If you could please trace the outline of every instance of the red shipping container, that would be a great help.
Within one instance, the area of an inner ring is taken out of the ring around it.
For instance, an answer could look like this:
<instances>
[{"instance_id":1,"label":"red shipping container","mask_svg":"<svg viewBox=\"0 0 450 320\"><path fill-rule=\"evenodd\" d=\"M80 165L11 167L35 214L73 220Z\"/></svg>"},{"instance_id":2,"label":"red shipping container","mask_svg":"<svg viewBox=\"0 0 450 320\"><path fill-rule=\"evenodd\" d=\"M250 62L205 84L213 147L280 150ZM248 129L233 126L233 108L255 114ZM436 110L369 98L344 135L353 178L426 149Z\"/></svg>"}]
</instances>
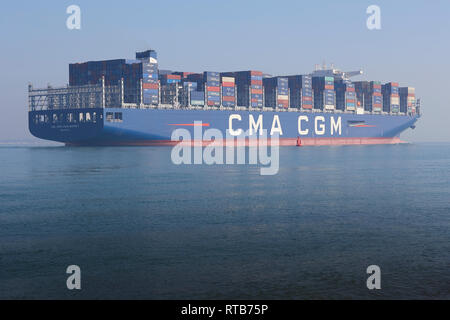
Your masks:
<instances>
[{"instance_id":1,"label":"red shipping container","mask_svg":"<svg viewBox=\"0 0 450 320\"><path fill-rule=\"evenodd\" d=\"M223 96L222 99L224 101L235 101L235 97L233 96Z\"/></svg>"},{"instance_id":2,"label":"red shipping container","mask_svg":"<svg viewBox=\"0 0 450 320\"><path fill-rule=\"evenodd\" d=\"M208 106L212 106L216 104L215 103L214 101L208 101L207 104Z\"/></svg>"},{"instance_id":3,"label":"red shipping container","mask_svg":"<svg viewBox=\"0 0 450 320\"><path fill-rule=\"evenodd\" d=\"M181 76L179 75L167 75L167 79L181 80Z\"/></svg>"},{"instance_id":4,"label":"red shipping container","mask_svg":"<svg viewBox=\"0 0 450 320\"><path fill-rule=\"evenodd\" d=\"M398 83L394 82L393 83L392 81L391 86L396 87L400 86L399 85Z\"/></svg>"},{"instance_id":5,"label":"red shipping container","mask_svg":"<svg viewBox=\"0 0 450 320\"><path fill-rule=\"evenodd\" d=\"M312 109L312 105L307 105L303 104L302 107L302 108L307 109Z\"/></svg>"},{"instance_id":6,"label":"red shipping container","mask_svg":"<svg viewBox=\"0 0 450 320\"><path fill-rule=\"evenodd\" d=\"M259 102L258 99L251 99L251 102Z\"/></svg>"},{"instance_id":7,"label":"red shipping container","mask_svg":"<svg viewBox=\"0 0 450 320\"><path fill-rule=\"evenodd\" d=\"M262 90L260 89L252 89L251 92L253 94L262 94Z\"/></svg>"},{"instance_id":8,"label":"red shipping container","mask_svg":"<svg viewBox=\"0 0 450 320\"><path fill-rule=\"evenodd\" d=\"M223 82L222 85L224 87L233 87L236 85L234 83L230 82Z\"/></svg>"},{"instance_id":9,"label":"red shipping container","mask_svg":"<svg viewBox=\"0 0 450 320\"><path fill-rule=\"evenodd\" d=\"M148 83L143 83L143 89L159 89L159 85L158 84Z\"/></svg>"},{"instance_id":10,"label":"red shipping container","mask_svg":"<svg viewBox=\"0 0 450 320\"><path fill-rule=\"evenodd\" d=\"M262 85L262 81L260 80L252 80L251 83L251 85Z\"/></svg>"},{"instance_id":11,"label":"red shipping container","mask_svg":"<svg viewBox=\"0 0 450 320\"><path fill-rule=\"evenodd\" d=\"M251 75L260 76L262 76L262 72L258 71L251 71L251 73L250 71Z\"/></svg>"},{"instance_id":12,"label":"red shipping container","mask_svg":"<svg viewBox=\"0 0 450 320\"><path fill-rule=\"evenodd\" d=\"M312 97L304 96L303 99L303 101L312 101Z\"/></svg>"},{"instance_id":13,"label":"red shipping container","mask_svg":"<svg viewBox=\"0 0 450 320\"><path fill-rule=\"evenodd\" d=\"M208 86L207 89L207 91L218 92L220 92L220 87L214 87Z\"/></svg>"},{"instance_id":14,"label":"red shipping container","mask_svg":"<svg viewBox=\"0 0 450 320\"><path fill-rule=\"evenodd\" d=\"M355 92L355 88L347 88L347 92Z\"/></svg>"},{"instance_id":15,"label":"red shipping container","mask_svg":"<svg viewBox=\"0 0 450 320\"><path fill-rule=\"evenodd\" d=\"M334 90L334 86L332 85L325 85L325 89L328 90Z\"/></svg>"}]
</instances>

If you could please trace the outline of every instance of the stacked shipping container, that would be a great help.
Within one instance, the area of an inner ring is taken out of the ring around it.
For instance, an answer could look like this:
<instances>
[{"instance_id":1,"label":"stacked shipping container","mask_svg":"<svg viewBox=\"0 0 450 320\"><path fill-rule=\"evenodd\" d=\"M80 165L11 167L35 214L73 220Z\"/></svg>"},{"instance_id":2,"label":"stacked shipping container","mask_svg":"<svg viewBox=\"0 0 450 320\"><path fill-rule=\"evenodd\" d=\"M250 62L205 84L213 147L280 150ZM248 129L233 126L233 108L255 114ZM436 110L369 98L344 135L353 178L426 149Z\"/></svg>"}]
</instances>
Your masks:
<instances>
[{"instance_id":1,"label":"stacked shipping container","mask_svg":"<svg viewBox=\"0 0 450 320\"><path fill-rule=\"evenodd\" d=\"M289 89L288 78L284 77L274 77L270 78L263 78L264 94L264 101L266 107L279 108L285 108L285 109L289 108Z\"/></svg>"},{"instance_id":2,"label":"stacked shipping container","mask_svg":"<svg viewBox=\"0 0 450 320\"><path fill-rule=\"evenodd\" d=\"M184 81L186 82L183 82L180 90L179 91L179 100L181 105L185 107L187 107L191 105L191 95L192 91L196 91L197 89L197 84L198 83L194 82Z\"/></svg>"},{"instance_id":3,"label":"stacked shipping container","mask_svg":"<svg viewBox=\"0 0 450 320\"><path fill-rule=\"evenodd\" d=\"M295 75L291 76L288 76L288 83L290 94L290 108L293 108L309 110L313 109L313 99L312 80L311 76L307 75Z\"/></svg>"},{"instance_id":4,"label":"stacked shipping container","mask_svg":"<svg viewBox=\"0 0 450 320\"><path fill-rule=\"evenodd\" d=\"M415 89L411 87L401 87L403 88L399 88L400 102L400 112L405 113L412 114L416 113L416 106Z\"/></svg>"},{"instance_id":5,"label":"stacked shipping container","mask_svg":"<svg viewBox=\"0 0 450 320\"><path fill-rule=\"evenodd\" d=\"M362 108L366 111L373 112L381 112L383 109L383 98L381 88L381 83L377 81L360 81L354 83L356 92L357 102L357 106Z\"/></svg>"},{"instance_id":6,"label":"stacked shipping container","mask_svg":"<svg viewBox=\"0 0 450 320\"><path fill-rule=\"evenodd\" d=\"M69 64L69 86L76 86L97 84L104 77L106 86L119 84L122 78L124 82L124 89L123 94L125 103L164 104L173 104L177 99L185 106L193 105L222 106L228 107L241 106L259 108L263 106L281 108L295 108L303 110L314 109L327 110L360 111L362 107L369 112L416 113L416 102L414 88L409 87L399 88L398 83L392 82L383 85L376 81L361 81L352 83L348 80L335 80L334 77L302 75L296 75L285 77L273 77L267 74L264 78L261 71L247 71L219 73L215 72L208 72L200 73L163 71L158 69L157 54L153 49L136 53L136 60L129 60L121 59Z\"/></svg>"},{"instance_id":7,"label":"stacked shipping container","mask_svg":"<svg viewBox=\"0 0 450 320\"><path fill-rule=\"evenodd\" d=\"M221 77L222 102L222 106L227 107L235 107L236 105L236 97L235 82L235 78L233 77Z\"/></svg>"},{"instance_id":8,"label":"stacked shipping container","mask_svg":"<svg viewBox=\"0 0 450 320\"><path fill-rule=\"evenodd\" d=\"M167 74L163 75L160 75L160 81L161 85L172 84L176 83L180 83L181 81L181 75L171 74Z\"/></svg>"},{"instance_id":9,"label":"stacked shipping container","mask_svg":"<svg viewBox=\"0 0 450 320\"><path fill-rule=\"evenodd\" d=\"M234 77L237 89L237 105L239 106L256 107L263 108L263 93L262 76L262 72L258 71L241 71L239 72L230 72L222 73L221 76L230 77Z\"/></svg>"},{"instance_id":10,"label":"stacked shipping container","mask_svg":"<svg viewBox=\"0 0 450 320\"><path fill-rule=\"evenodd\" d=\"M190 102L191 106L204 106L205 104L205 96L203 91L194 91L194 90L190 92Z\"/></svg>"},{"instance_id":11,"label":"stacked shipping container","mask_svg":"<svg viewBox=\"0 0 450 320\"><path fill-rule=\"evenodd\" d=\"M179 75L181 78L181 80L186 80L189 75L196 74L192 72L182 72L176 71L178 72L172 72L173 75Z\"/></svg>"},{"instance_id":12,"label":"stacked shipping container","mask_svg":"<svg viewBox=\"0 0 450 320\"><path fill-rule=\"evenodd\" d=\"M117 59L119 60L96 61L92 61L84 63L69 64L69 85L72 86L91 85L98 84L101 78L105 76L105 85L117 85L124 76L126 68L126 59Z\"/></svg>"},{"instance_id":13,"label":"stacked shipping container","mask_svg":"<svg viewBox=\"0 0 450 320\"><path fill-rule=\"evenodd\" d=\"M336 95L334 89L334 77L312 77L312 84L314 95L314 108L322 110L335 110L336 102Z\"/></svg>"},{"instance_id":14,"label":"stacked shipping container","mask_svg":"<svg viewBox=\"0 0 450 320\"><path fill-rule=\"evenodd\" d=\"M187 77L189 78L198 79L197 81L199 90L204 91L205 101L206 106L220 106L221 101L220 90L220 76L218 72L204 72L202 79L196 74Z\"/></svg>"},{"instance_id":15,"label":"stacked shipping container","mask_svg":"<svg viewBox=\"0 0 450 320\"><path fill-rule=\"evenodd\" d=\"M193 87L189 92L190 101L190 105L195 106L204 106L205 104L205 93L203 81L204 77L205 76L201 73L188 73L190 74L186 74L185 81L193 83L195 83L195 88Z\"/></svg>"},{"instance_id":16,"label":"stacked shipping container","mask_svg":"<svg viewBox=\"0 0 450 320\"><path fill-rule=\"evenodd\" d=\"M140 82L142 78L142 66L141 62L136 60L132 61L133 60L128 60L126 66L124 78L124 103L134 103L141 104L141 86Z\"/></svg>"},{"instance_id":17,"label":"stacked shipping container","mask_svg":"<svg viewBox=\"0 0 450 320\"><path fill-rule=\"evenodd\" d=\"M356 100L355 85L351 81L347 80L335 80L336 102L336 109L344 111L356 111Z\"/></svg>"},{"instance_id":18,"label":"stacked shipping container","mask_svg":"<svg viewBox=\"0 0 450 320\"><path fill-rule=\"evenodd\" d=\"M392 82L382 85L383 103L383 109L385 112L396 113L400 112L400 104L399 91L399 87L398 83Z\"/></svg>"},{"instance_id":19,"label":"stacked shipping container","mask_svg":"<svg viewBox=\"0 0 450 320\"><path fill-rule=\"evenodd\" d=\"M159 87L158 72L157 53L153 50L148 50L143 52L136 52L136 59L140 60L142 64L142 88L143 104L150 105L159 105Z\"/></svg>"},{"instance_id":20,"label":"stacked shipping container","mask_svg":"<svg viewBox=\"0 0 450 320\"><path fill-rule=\"evenodd\" d=\"M140 79L142 79L142 67L140 61L134 60L117 59L117 60L96 61L92 61L84 63L69 64L69 85L74 86L91 85L98 84L102 77L104 77L106 86L114 85L118 85L123 78L124 80L124 102L129 103L140 103Z\"/></svg>"},{"instance_id":21,"label":"stacked shipping container","mask_svg":"<svg viewBox=\"0 0 450 320\"><path fill-rule=\"evenodd\" d=\"M160 76L161 94L161 103L164 104L173 104L177 101L178 95L178 88L179 84L181 81L181 75L165 74L161 75L160 73L159 78Z\"/></svg>"}]
</instances>

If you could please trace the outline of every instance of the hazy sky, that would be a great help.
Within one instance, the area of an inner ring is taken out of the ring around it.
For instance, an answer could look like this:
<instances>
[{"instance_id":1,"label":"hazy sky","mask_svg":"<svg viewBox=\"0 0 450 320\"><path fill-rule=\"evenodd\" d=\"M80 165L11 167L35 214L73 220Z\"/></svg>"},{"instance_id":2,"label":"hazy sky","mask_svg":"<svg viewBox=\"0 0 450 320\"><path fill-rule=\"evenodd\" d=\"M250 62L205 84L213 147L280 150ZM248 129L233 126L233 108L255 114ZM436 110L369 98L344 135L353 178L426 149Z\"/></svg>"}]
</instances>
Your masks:
<instances>
[{"instance_id":1,"label":"hazy sky","mask_svg":"<svg viewBox=\"0 0 450 320\"><path fill-rule=\"evenodd\" d=\"M0 11L1 110L0 125L0 141L32 139L27 128L27 83L32 82L36 88L47 84L64 85L68 82L68 63L116 58L134 58L135 51L153 48L158 51L160 68L187 71L222 71L255 69L276 75L310 73L315 65L325 61L345 70L363 69L365 73L360 79L399 82L401 86L415 86L417 95L422 98L423 116L415 130L410 130L401 137L409 141L450 141L450 0L416 1L363 1L359 0L259 1L231 0L111 1L17 1L3 1ZM81 7L81 30L69 30L66 26L66 8L73 3ZM369 31L366 26L366 8L373 4L381 7L381 30Z\"/></svg>"}]
</instances>

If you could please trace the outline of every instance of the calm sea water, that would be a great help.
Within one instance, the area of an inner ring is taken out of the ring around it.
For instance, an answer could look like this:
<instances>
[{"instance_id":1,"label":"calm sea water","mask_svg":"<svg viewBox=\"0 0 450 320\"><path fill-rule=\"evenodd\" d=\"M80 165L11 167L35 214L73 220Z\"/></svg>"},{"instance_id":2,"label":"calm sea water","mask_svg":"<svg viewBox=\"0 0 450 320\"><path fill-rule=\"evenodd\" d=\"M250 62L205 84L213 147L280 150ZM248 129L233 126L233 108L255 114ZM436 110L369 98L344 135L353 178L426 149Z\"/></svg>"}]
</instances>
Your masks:
<instances>
[{"instance_id":1,"label":"calm sea water","mask_svg":"<svg viewBox=\"0 0 450 320\"><path fill-rule=\"evenodd\" d=\"M258 166L174 166L170 160L171 148L162 147L84 148L44 147L0 147L0 299L79 299L83 298L204 299L335 299L450 298L450 144L411 144L394 146L317 147L286 147L280 150L280 170L276 176L260 176ZM80 265L82 272L82 291L75 292L66 290L66 267L73 264ZM381 291L369 291L366 286L366 268L373 264L381 266Z\"/></svg>"}]
</instances>

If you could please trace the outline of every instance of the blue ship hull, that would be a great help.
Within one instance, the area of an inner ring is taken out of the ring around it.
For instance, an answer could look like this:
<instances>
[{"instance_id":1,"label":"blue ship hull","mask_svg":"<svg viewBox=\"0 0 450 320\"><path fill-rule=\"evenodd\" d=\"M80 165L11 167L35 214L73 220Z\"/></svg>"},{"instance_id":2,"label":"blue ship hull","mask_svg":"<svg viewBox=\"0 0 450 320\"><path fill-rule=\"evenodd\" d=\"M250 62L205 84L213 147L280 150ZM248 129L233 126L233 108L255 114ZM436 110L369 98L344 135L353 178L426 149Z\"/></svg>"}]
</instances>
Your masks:
<instances>
[{"instance_id":1,"label":"blue ship hull","mask_svg":"<svg viewBox=\"0 0 450 320\"><path fill-rule=\"evenodd\" d=\"M172 134L175 129L182 128L188 131L190 136L194 138L194 130L201 126L203 130L212 128L219 129L225 138L226 131L231 129L236 134L241 130L242 134L251 127L257 129L261 128L266 129L268 135L278 133L281 145L315 145L370 144L399 143L401 133L409 128L413 128L419 116L415 115L395 115L365 114L361 115L345 113L300 112L250 111L218 110L167 109L90 108L92 109L74 109L33 111L29 111L29 128L31 133L38 138L60 142L70 145L150 145L173 144Z\"/></svg>"}]
</instances>

